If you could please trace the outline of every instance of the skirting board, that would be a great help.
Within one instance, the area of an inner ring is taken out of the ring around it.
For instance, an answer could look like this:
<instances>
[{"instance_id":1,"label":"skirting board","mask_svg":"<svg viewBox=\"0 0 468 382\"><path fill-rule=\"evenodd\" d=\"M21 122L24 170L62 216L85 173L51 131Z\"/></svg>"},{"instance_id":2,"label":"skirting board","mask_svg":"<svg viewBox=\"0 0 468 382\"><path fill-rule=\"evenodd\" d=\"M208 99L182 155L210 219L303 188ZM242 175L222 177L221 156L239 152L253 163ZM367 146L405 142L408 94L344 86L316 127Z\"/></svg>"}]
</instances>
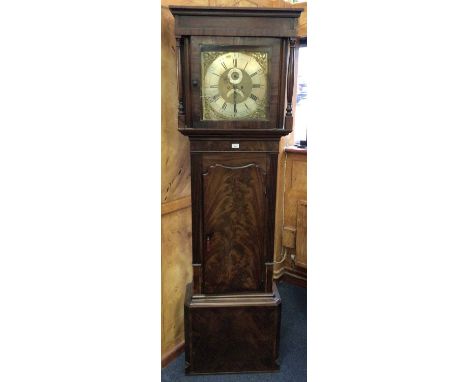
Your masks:
<instances>
[{"instance_id":1,"label":"skirting board","mask_svg":"<svg viewBox=\"0 0 468 382\"><path fill-rule=\"evenodd\" d=\"M185 341L182 341L169 351L165 354L162 357L162 365L163 369L165 367L182 353L184 352Z\"/></svg>"},{"instance_id":2,"label":"skirting board","mask_svg":"<svg viewBox=\"0 0 468 382\"><path fill-rule=\"evenodd\" d=\"M307 286L307 279L301 275L296 274L291 272L287 270L283 270L278 276L274 277L275 281L280 281L285 282L306 288Z\"/></svg>"}]
</instances>

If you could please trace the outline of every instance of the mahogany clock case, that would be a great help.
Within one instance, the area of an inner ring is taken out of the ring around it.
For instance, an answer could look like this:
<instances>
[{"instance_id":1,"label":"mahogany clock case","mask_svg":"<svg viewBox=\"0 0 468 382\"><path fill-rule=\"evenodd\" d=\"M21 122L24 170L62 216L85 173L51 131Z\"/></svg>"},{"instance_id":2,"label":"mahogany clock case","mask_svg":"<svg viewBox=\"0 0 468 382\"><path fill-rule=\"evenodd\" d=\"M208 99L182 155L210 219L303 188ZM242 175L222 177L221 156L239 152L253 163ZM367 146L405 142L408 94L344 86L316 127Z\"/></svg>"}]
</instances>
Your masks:
<instances>
[{"instance_id":1,"label":"mahogany clock case","mask_svg":"<svg viewBox=\"0 0 468 382\"><path fill-rule=\"evenodd\" d=\"M185 350L187 374L275 371L279 369L278 363L281 311L281 299L273 281L275 211L279 139L292 130L292 108L294 51L297 21L302 9L178 7L169 7L174 16L178 59L179 131L190 138L192 218L192 252L193 282L187 286L185 306ZM203 120L201 94L202 79L201 54L206 47L211 50L236 51L259 50L268 52L268 95L269 107L266 121L244 118L236 120Z\"/></svg>"}]
</instances>

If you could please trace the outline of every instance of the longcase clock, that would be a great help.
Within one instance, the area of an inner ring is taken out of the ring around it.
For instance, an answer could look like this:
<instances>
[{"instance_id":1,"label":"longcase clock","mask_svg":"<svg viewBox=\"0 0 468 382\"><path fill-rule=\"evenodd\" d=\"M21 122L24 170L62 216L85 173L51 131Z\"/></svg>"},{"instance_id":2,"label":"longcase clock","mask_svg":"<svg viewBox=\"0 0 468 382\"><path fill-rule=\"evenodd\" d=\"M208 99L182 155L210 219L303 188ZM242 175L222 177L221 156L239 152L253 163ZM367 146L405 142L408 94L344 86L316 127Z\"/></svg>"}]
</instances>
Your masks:
<instances>
[{"instance_id":1,"label":"longcase clock","mask_svg":"<svg viewBox=\"0 0 468 382\"><path fill-rule=\"evenodd\" d=\"M278 370L281 306L281 299L273 279L274 230L279 139L292 131L292 99L294 84L294 53L297 30L297 21L302 9L181 7L174 6L170 8L175 20L179 105L178 117L179 131L190 138L193 251L193 282L187 285L185 307L185 350L187 374L270 371Z\"/></svg>"}]
</instances>

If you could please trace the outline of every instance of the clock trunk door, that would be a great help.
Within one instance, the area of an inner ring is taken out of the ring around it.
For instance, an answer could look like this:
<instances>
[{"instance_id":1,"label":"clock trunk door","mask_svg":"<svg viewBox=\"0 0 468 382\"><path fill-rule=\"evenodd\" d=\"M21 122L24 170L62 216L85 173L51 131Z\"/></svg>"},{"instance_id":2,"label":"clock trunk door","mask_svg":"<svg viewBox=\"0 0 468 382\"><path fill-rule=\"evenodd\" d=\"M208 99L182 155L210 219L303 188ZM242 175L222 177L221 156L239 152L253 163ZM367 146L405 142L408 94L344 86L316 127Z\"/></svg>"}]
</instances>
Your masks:
<instances>
[{"instance_id":1,"label":"clock trunk door","mask_svg":"<svg viewBox=\"0 0 468 382\"><path fill-rule=\"evenodd\" d=\"M251 154L242 156L236 155L230 157L210 155L204 157L203 188L204 249L203 262L203 293L211 294L261 291L263 287L265 238L266 196L266 160L264 156Z\"/></svg>"}]
</instances>

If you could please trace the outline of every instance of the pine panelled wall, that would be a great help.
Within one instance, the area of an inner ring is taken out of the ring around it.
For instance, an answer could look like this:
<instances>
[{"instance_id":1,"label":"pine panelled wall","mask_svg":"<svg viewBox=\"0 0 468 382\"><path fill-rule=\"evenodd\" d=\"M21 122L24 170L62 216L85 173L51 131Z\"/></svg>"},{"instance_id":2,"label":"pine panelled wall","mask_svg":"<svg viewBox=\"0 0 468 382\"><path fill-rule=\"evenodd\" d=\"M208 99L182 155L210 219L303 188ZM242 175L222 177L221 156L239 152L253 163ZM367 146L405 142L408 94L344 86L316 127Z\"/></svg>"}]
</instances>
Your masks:
<instances>
[{"instance_id":1,"label":"pine panelled wall","mask_svg":"<svg viewBox=\"0 0 468 382\"><path fill-rule=\"evenodd\" d=\"M178 132L178 103L177 86L174 82L177 66L174 27L174 20L169 10L169 5L262 7L295 8L306 8L299 21L300 36L307 36L306 23L307 3L292 4L282 0L255 0L249 1L215 0L162 0L161 56L162 64L161 80L162 84L162 177L161 181L162 217L162 356L164 366L183 350L184 336L184 302L186 285L192 280L191 213L189 139ZM279 260L281 255L282 231L284 171L283 163L285 158L284 147L292 143L293 139L290 135L281 139L278 169L278 184L275 237L275 259ZM279 277L283 274L285 263L275 266L275 274Z\"/></svg>"},{"instance_id":2,"label":"pine panelled wall","mask_svg":"<svg viewBox=\"0 0 468 382\"><path fill-rule=\"evenodd\" d=\"M307 222L307 185L306 181L307 171L307 154L306 150L287 147L282 154L284 158L280 169L281 173L280 177L281 187L284 187L284 198L278 201L284 211L284 216L277 217L277 230L276 239L279 250L283 247L287 251L287 255L283 263L277 265L274 275L276 279L281 278L298 285L305 286L306 282L307 256L306 248L307 242L306 230ZM280 253L276 253L277 262L282 257Z\"/></svg>"}]
</instances>

